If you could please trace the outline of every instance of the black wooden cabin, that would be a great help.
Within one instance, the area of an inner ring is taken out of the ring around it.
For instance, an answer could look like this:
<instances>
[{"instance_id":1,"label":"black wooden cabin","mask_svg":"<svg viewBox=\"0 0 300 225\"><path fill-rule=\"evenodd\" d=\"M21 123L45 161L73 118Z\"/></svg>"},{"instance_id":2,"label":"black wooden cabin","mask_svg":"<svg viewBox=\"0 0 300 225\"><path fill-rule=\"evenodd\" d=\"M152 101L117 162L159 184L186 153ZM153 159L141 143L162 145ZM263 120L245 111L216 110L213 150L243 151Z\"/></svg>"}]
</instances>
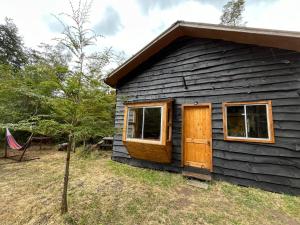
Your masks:
<instances>
[{"instance_id":1,"label":"black wooden cabin","mask_svg":"<svg viewBox=\"0 0 300 225\"><path fill-rule=\"evenodd\" d=\"M179 172L202 179L219 179L242 185L259 187L266 190L300 195L300 33L283 31L247 28L239 28L179 21L172 26L121 66L111 73L105 82L116 89L117 99L115 126L117 131L114 138L112 159L137 166Z\"/></svg>"}]
</instances>

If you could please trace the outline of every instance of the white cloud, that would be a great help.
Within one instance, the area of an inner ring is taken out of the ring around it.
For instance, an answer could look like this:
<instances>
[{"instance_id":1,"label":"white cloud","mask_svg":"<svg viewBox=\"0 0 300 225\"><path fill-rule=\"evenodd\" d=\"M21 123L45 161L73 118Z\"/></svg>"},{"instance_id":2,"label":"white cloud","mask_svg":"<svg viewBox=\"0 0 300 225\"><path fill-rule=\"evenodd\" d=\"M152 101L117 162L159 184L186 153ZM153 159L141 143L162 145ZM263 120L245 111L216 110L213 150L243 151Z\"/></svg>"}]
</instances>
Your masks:
<instances>
[{"instance_id":1,"label":"white cloud","mask_svg":"<svg viewBox=\"0 0 300 225\"><path fill-rule=\"evenodd\" d=\"M114 9L119 16L122 26L115 34L99 40L98 43L100 47L111 46L118 50L123 50L129 56L138 51L163 31L177 20L184 20L197 22L214 23L219 23L219 18L221 14L221 7L215 2L204 0L195 0L177 1L177 4L173 4L168 7L165 3L163 7L152 7L145 13L136 0L129 0L125 1L117 0L103 0L94 2L91 13L91 27L93 27L101 21L105 15L105 10L110 7ZM51 14L56 14L69 9L68 0L28 0L24 1L16 0L1 0L0 15L0 22L2 22L5 16L13 18L19 29L20 34L24 37L25 45L32 47L36 47L39 43L44 42L49 43L51 39L58 35L59 27L55 20L52 18ZM296 0L257 0L253 0L246 5L246 10L244 16L248 26L277 29L294 30L300 31L300 14L298 11L300 5L300 1ZM75 5L78 0L73 0Z\"/></svg>"},{"instance_id":2,"label":"white cloud","mask_svg":"<svg viewBox=\"0 0 300 225\"><path fill-rule=\"evenodd\" d=\"M191 1L187 1L183 4L179 4L178 6L174 6L168 9L161 10L160 8L156 7L146 15L141 11L139 6L135 2L134 0L129 0L120 5L115 5L115 9L119 12L123 27L123 29L116 35L101 41L118 49L124 50L127 55L131 55L133 54L143 47L167 28L178 20L197 21L214 23L218 23L220 15L220 11L214 7L208 4L202 4L198 2Z\"/></svg>"},{"instance_id":3,"label":"white cloud","mask_svg":"<svg viewBox=\"0 0 300 225\"><path fill-rule=\"evenodd\" d=\"M258 4L246 5L245 20L248 21L248 26L263 28L275 29L288 30L300 31L300 15L299 11L300 5L300 0L279 0L272 2L266 2L260 1Z\"/></svg>"},{"instance_id":4,"label":"white cloud","mask_svg":"<svg viewBox=\"0 0 300 225\"><path fill-rule=\"evenodd\" d=\"M56 13L63 8L62 5L67 5L60 3L64 1L54 0L49 1L45 4L46 1L32 0L25 1L13 0L2 0L0 10L0 20L2 23L5 17L9 17L13 19L19 29L20 36L23 36L26 46L32 47L36 47L39 43L44 42L50 42L55 35L50 29L45 19L46 18L51 16L51 13Z\"/></svg>"}]
</instances>

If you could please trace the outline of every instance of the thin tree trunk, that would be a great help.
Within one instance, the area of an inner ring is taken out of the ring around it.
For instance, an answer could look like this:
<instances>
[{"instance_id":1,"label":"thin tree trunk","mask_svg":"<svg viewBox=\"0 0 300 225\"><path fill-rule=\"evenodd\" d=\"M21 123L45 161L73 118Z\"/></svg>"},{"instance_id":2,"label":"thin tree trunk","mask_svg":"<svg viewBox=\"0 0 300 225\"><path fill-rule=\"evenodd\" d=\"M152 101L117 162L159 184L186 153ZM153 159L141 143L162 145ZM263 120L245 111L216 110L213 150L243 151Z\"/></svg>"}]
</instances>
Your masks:
<instances>
[{"instance_id":1,"label":"thin tree trunk","mask_svg":"<svg viewBox=\"0 0 300 225\"><path fill-rule=\"evenodd\" d=\"M76 141L74 136L73 136L72 149L75 154L76 146Z\"/></svg>"},{"instance_id":2,"label":"thin tree trunk","mask_svg":"<svg viewBox=\"0 0 300 225\"><path fill-rule=\"evenodd\" d=\"M86 148L86 141L84 137L83 142L83 149L85 152Z\"/></svg>"},{"instance_id":3,"label":"thin tree trunk","mask_svg":"<svg viewBox=\"0 0 300 225\"><path fill-rule=\"evenodd\" d=\"M70 136L69 134L69 139L67 151L67 155L65 164L65 168L64 181L62 197L61 208L61 214L64 214L68 212L67 192L68 191L69 173L70 158L72 149L74 145L74 138L72 134Z\"/></svg>"},{"instance_id":4,"label":"thin tree trunk","mask_svg":"<svg viewBox=\"0 0 300 225\"><path fill-rule=\"evenodd\" d=\"M8 151L7 153L8 147L7 140L5 136L5 147L4 158L7 158L8 156Z\"/></svg>"}]
</instances>

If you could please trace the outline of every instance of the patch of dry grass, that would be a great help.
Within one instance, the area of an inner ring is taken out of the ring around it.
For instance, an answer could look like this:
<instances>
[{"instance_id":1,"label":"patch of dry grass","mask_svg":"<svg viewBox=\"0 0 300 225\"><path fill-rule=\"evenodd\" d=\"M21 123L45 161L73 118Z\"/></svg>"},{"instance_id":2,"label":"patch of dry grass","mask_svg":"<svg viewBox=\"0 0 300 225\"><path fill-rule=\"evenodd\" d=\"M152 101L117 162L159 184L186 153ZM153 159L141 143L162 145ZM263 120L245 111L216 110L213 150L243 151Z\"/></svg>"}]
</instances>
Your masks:
<instances>
[{"instance_id":1,"label":"patch of dry grass","mask_svg":"<svg viewBox=\"0 0 300 225\"><path fill-rule=\"evenodd\" d=\"M59 212L63 175L65 153L47 150L34 153L39 154L40 159L23 163L7 163L12 161L0 160L0 224L104 224L122 225L141 224L187 224L266 224L300 224L300 197L276 194L267 192L252 188L241 187L223 182L213 182L207 191L189 186L184 178L178 174L136 168L110 161L108 154L93 155L92 157L83 157L78 154L72 155L69 195L69 214L64 217L59 216Z\"/></svg>"}]
</instances>

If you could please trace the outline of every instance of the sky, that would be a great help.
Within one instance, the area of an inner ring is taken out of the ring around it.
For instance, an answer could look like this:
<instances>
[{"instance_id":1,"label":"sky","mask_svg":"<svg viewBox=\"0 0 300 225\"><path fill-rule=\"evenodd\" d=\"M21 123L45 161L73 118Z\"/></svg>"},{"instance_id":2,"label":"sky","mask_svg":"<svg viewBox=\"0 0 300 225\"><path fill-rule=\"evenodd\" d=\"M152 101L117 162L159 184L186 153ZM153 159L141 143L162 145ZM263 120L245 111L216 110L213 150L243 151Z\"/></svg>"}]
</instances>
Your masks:
<instances>
[{"instance_id":1,"label":"sky","mask_svg":"<svg viewBox=\"0 0 300 225\"><path fill-rule=\"evenodd\" d=\"M134 54L175 22L179 20L217 24L219 23L223 5L228 1L225 0L94 0L90 14L90 27L105 37L99 39L97 44L99 48L110 47L118 51L123 51L129 57ZM63 28L53 15L58 15L63 12L69 13L70 9L68 0L0 0L0 23L3 23L5 17L12 18L19 29L19 33L23 38L26 47L37 48L40 43L54 43L54 38L59 36ZM287 30L300 31L300 0L246 0L246 8L243 16L247 27L254 27ZM79 0L70 0L76 5Z\"/></svg>"}]
</instances>

